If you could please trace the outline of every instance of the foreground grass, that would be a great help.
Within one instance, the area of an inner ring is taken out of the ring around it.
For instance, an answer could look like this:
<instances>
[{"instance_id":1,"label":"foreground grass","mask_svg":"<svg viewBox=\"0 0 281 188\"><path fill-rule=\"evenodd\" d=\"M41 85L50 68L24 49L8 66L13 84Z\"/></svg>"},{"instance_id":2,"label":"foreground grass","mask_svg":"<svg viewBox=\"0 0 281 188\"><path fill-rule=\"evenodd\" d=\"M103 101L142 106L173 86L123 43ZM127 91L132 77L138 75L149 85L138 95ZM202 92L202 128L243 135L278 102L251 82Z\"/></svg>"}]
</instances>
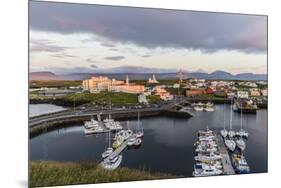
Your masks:
<instances>
[{"instance_id":1,"label":"foreground grass","mask_svg":"<svg viewBox=\"0 0 281 188\"><path fill-rule=\"evenodd\" d=\"M104 170L99 167L94 163L76 163L62 162L44 161L40 161L34 162L33 160L30 164L30 172L29 176L30 180L29 185L30 187L51 186L65 185L76 184L88 184L101 183L112 182L127 181L148 180L170 178L174 176L167 174L155 173L151 173L144 170L139 170L124 168L119 168L113 171Z\"/></svg>"}]
</instances>

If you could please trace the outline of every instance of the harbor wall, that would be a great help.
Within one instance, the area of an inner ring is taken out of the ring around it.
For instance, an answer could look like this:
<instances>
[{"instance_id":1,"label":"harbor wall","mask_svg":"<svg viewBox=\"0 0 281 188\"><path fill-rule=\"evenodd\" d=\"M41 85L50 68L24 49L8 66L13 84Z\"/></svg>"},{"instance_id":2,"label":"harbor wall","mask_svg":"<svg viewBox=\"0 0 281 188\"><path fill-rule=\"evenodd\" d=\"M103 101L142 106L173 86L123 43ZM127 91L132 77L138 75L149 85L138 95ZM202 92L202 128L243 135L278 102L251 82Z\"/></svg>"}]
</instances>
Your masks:
<instances>
[{"instance_id":1,"label":"harbor wall","mask_svg":"<svg viewBox=\"0 0 281 188\"><path fill-rule=\"evenodd\" d=\"M30 138L31 138L46 132L60 128L73 126L74 125L80 124L82 125L84 121L86 121L90 120L92 116L97 114L93 114L89 115L79 115L75 116L58 118L53 120L48 121L44 121L44 123L40 123L36 124L31 127L29 127L29 134ZM141 111L140 113L141 117L147 117L164 116L180 118L189 118L193 116L187 112L183 112L172 110L166 110L160 109L158 110L153 110ZM132 119L137 119L138 115L138 111L133 111L131 112L117 112L111 113L111 117L117 120ZM104 119L109 116L109 112L101 114L101 118Z\"/></svg>"}]
</instances>

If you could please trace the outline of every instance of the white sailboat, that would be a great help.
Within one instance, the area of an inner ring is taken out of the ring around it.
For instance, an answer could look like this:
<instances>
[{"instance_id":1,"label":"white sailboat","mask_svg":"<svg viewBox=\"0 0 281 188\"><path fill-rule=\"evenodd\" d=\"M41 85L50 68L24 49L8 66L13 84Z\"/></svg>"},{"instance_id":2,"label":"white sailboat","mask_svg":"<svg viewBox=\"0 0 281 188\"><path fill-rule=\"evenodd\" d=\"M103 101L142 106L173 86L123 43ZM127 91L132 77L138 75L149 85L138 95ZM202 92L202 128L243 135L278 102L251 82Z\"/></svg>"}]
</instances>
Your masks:
<instances>
[{"instance_id":1,"label":"white sailboat","mask_svg":"<svg viewBox=\"0 0 281 188\"><path fill-rule=\"evenodd\" d=\"M102 153L102 158L106 158L107 157L111 155L109 154L112 154L114 150L111 146L111 137L110 136L111 132L109 130L109 135L108 136L109 138L108 143L109 141L108 148L106 149L107 150Z\"/></svg>"},{"instance_id":2,"label":"white sailboat","mask_svg":"<svg viewBox=\"0 0 281 188\"><path fill-rule=\"evenodd\" d=\"M228 134L228 132L225 127L225 103L224 106L224 116L223 120L224 124L224 129L223 129L220 131L221 135L225 138Z\"/></svg>"},{"instance_id":3,"label":"white sailboat","mask_svg":"<svg viewBox=\"0 0 281 188\"><path fill-rule=\"evenodd\" d=\"M140 128L140 113L138 110L138 117L137 128L137 132L135 134L136 138L143 138L144 136L143 128Z\"/></svg>"},{"instance_id":4,"label":"white sailboat","mask_svg":"<svg viewBox=\"0 0 281 188\"><path fill-rule=\"evenodd\" d=\"M236 141L236 143L239 149L240 148L243 152L245 150L246 146L246 144L242 137L239 137ZM242 110L241 108L240 122L240 126L241 126L240 130L244 130L242 128L242 123L243 125L242 121L243 123L242 118Z\"/></svg>"},{"instance_id":5,"label":"white sailboat","mask_svg":"<svg viewBox=\"0 0 281 188\"><path fill-rule=\"evenodd\" d=\"M240 130L236 132L236 135L242 137L248 138L248 134L243 128L243 117L242 119L243 112L241 107L241 113L240 126Z\"/></svg>"},{"instance_id":6,"label":"white sailboat","mask_svg":"<svg viewBox=\"0 0 281 188\"><path fill-rule=\"evenodd\" d=\"M122 155L117 155L119 156L114 156L109 158L108 160L104 160L101 164L101 167L107 170L113 170L119 167L122 161Z\"/></svg>"},{"instance_id":7,"label":"white sailboat","mask_svg":"<svg viewBox=\"0 0 281 188\"><path fill-rule=\"evenodd\" d=\"M230 110L231 108L230 113L230 131L228 132L229 138L225 138L225 144L230 151L231 149L232 153L235 149L236 147L236 144L232 137L235 135L235 132L233 131L232 130L232 101L231 99L231 103ZM234 132L234 135L232 133Z\"/></svg>"}]
</instances>

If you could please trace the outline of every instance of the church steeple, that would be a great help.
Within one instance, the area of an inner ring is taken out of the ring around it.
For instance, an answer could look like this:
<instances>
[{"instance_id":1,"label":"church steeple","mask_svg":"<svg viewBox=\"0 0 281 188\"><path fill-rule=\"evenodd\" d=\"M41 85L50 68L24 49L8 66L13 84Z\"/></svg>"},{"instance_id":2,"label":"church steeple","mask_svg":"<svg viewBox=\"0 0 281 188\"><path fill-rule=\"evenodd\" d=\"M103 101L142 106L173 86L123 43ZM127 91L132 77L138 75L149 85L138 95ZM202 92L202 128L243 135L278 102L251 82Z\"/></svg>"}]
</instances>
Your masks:
<instances>
[{"instance_id":1,"label":"church steeple","mask_svg":"<svg viewBox=\"0 0 281 188\"><path fill-rule=\"evenodd\" d=\"M129 85L129 78L127 74L126 77L126 85Z\"/></svg>"}]
</instances>

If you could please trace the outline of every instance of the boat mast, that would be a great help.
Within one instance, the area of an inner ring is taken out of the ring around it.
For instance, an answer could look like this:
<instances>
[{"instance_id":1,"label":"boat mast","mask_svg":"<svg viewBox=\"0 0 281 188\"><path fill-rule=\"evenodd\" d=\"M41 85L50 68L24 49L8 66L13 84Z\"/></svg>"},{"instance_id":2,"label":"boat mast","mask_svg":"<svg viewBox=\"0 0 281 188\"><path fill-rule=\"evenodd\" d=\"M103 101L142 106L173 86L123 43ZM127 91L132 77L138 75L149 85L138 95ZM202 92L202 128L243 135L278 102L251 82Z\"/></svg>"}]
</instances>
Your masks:
<instances>
[{"instance_id":1,"label":"boat mast","mask_svg":"<svg viewBox=\"0 0 281 188\"><path fill-rule=\"evenodd\" d=\"M240 103L241 108L239 109L241 109L240 120L240 128L242 131L242 120L243 122L242 115L243 111L242 110L242 99L241 101L241 105Z\"/></svg>"},{"instance_id":2,"label":"boat mast","mask_svg":"<svg viewBox=\"0 0 281 188\"><path fill-rule=\"evenodd\" d=\"M224 131L225 129L225 110L226 112L225 106L225 102L224 104L224 116L223 120L224 126Z\"/></svg>"},{"instance_id":3,"label":"boat mast","mask_svg":"<svg viewBox=\"0 0 281 188\"><path fill-rule=\"evenodd\" d=\"M230 112L230 130L232 130L232 99L231 99Z\"/></svg>"}]
</instances>

